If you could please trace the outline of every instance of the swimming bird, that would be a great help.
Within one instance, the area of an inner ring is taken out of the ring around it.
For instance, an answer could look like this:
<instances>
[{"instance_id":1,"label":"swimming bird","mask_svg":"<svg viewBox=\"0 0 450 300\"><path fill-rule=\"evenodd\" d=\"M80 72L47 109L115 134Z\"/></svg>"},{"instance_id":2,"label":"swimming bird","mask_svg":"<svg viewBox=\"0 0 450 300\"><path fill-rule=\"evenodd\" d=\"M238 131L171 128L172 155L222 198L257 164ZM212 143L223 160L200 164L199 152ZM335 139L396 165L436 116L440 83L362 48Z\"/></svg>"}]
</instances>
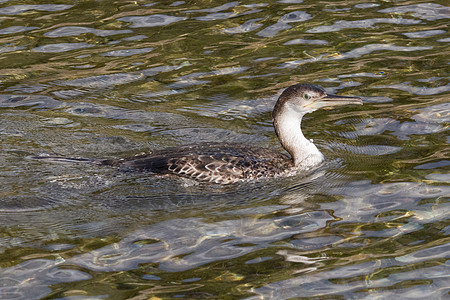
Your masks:
<instances>
[{"instance_id":1,"label":"swimming bird","mask_svg":"<svg viewBox=\"0 0 450 300\"><path fill-rule=\"evenodd\" d=\"M304 137L301 128L301 122L304 115L324 107L330 107L349 104L362 104L361 98L328 94L321 86L307 83L301 83L286 88L279 97L272 112L272 119L275 132L283 148L287 151L288 155L273 149L252 147L240 144L205 143L168 148L132 158L112 160L106 159L61 158L55 157L46 157L58 161L89 162L101 165L117 166L122 170L139 170L162 175L169 174L176 175L202 181L224 184L256 180L261 178L265 178L294 175L300 172L306 172L320 165L324 160L324 156L313 143L312 141Z\"/></svg>"}]
</instances>

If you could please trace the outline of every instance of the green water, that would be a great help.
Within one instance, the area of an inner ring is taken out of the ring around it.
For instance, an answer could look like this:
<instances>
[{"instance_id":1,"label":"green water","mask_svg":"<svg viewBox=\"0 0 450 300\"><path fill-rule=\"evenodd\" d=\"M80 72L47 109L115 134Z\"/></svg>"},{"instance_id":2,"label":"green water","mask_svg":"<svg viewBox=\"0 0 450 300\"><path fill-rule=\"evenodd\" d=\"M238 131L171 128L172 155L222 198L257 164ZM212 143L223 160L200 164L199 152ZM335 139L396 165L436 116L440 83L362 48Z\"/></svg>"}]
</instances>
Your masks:
<instances>
[{"instance_id":1,"label":"green water","mask_svg":"<svg viewBox=\"0 0 450 300\"><path fill-rule=\"evenodd\" d=\"M416 298L445 299L449 292L449 164L449 33L450 6L444 1L423 2L419 1L294 1L95 1L53 2L0 0L0 299L304 299L401 299ZM365 105L318 111L307 115L302 123L303 131L327 157L326 163L311 174L225 187L188 181L83 164L53 164L28 158L37 154L95 158L129 157L142 152L190 143L224 141L273 148L280 148L272 128L271 111L281 90L299 82L318 83L334 94L362 96Z\"/></svg>"}]
</instances>

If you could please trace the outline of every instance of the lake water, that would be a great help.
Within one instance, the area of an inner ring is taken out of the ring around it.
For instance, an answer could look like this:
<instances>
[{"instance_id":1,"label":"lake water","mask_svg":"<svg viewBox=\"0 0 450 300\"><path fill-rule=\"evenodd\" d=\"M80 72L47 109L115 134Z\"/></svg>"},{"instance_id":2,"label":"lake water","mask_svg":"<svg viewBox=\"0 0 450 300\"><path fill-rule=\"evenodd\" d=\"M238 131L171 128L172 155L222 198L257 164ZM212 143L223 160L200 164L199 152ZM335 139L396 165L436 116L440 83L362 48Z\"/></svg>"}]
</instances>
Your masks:
<instances>
[{"instance_id":1,"label":"lake water","mask_svg":"<svg viewBox=\"0 0 450 300\"><path fill-rule=\"evenodd\" d=\"M252 1L44 1L1 1L0 8L0 299L291 299L295 298L336 299L447 299L450 289L449 160L449 32L450 7L446 1ZM362 96L365 105L341 107L308 114L302 123L305 136L312 139L326 156L326 163L311 174L236 185L193 184L183 179L160 177L85 164L56 164L29 159L32 154L95 158L119 158L176 145L213 141L233 142L280 149L272 127L271 110L281 90L300 81L323 85L331 93Z\"/></svg>"}]
</instances>

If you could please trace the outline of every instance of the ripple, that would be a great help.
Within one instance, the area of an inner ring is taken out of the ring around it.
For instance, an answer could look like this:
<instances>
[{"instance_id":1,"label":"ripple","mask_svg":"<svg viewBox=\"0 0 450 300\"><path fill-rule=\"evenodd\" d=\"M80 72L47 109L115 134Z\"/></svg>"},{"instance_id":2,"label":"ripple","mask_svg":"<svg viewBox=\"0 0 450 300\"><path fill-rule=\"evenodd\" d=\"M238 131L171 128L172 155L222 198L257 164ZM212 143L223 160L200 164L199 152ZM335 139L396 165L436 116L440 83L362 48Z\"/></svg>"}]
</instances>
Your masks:
<instances>
[{"instance_id":1,"label":"ripple","mask_svg":"<svg viewBox=\"0 0 450 300\"><path fill-rule=\"evenodd\" d=\"M447 32L444 30L426 30L424 31L417 31L413 32L403 33L404 35L410 38L423 38L436 35L443 34Z\"/></svg>"},{"instance_id":2,"label":"ripple","mask_svg":"<svg viewBox=\"0 0 450 300\"><path fill-rule=\"evenodd\" d=\"M45 249L47 249L51 251L56 251L67 250L75 248L75 245L71 244L68 244L59 243L55 244L51 244L46 246Z\"/></svg>"},{"instance_id":3,"label":"ripple","mask_svg":"<svg viewBox=\"0 0 450 300\"><path fill-rule=\"evenodd\" d=\"M404 83L388 85L375 86L372 88L377 88L382 89L389 88L396 89L409 92L409 93L417 95L433 95L445 93L450 91L450 84L444 85L446 86L430 87L432 88L424 87L419 87L410 85L409 82L402 82ZM428 48L426 47L421 47L424 48Z\"/></svg>"},{"instance_id":4,"label":"ripple","mask_svg":"<svg viewBox=\"0 0 450 300\"><path fill-rule=\"evenodd\" d=\"M352 9L348 7L343 7L345 8L324 8L323 11L330 12L338 12L349 11Z\"/></svg>"},{"instance_id":5,"label":"ripple","mask_svg":"<svg viewBox=\"0 0 450 300\"><path fill-rule=\"evenodd\" d=\"M274 99L272 97L253 100L244 100L237 102L224 95L218 95L219 101L215 101L211 103L207 104L192 106L188 108L180 108L179 111L188 111L197 113L198 115L219 118L225 120L248 119L252 119L259 115L272 111L274 103Z\"/></svg>"},{"instance_id":6,"label":"ripple","mask_svg":"<svg viewBox=\"0 0 450 300\"><path fill-rule=\"evenodd\" d=\"M328 41L324 40L315 40L299 39L295 39L284 43L283 45L290 45L303 44L320 45L324 45L328 44Z\"/></svg>"},{"instance_id":7,"label":"ripple","mask_svg":"<svg viewBox=\"0 0 450 300\"><path fill-rule=\"evenodd\" d=\"M183 65L176 65L172 66L160 66L142 70L141 73L146 76L154 76L161 73L166 72L168 72L179 69L183 67Z\"/></svg>"},{"instance_id":8,"label":"ripple","mask_svg":"<svg viewBox=\"0 0 450 300\"><path fill-rule=\"evenodd\" d=\"M187 144L192 143L192 137L195 137L196 143L220 141L225 141L231 143L239 143L244 140L249 143L260 143L263 139L256 135L240 133L227 129L205 128L200 128L195 127L193 128L184 128L169 130L165 130L163 134L165 138L170 138L176 141L180 144ZM129 127L125 127L125 129L134 130ZM139 130L141 128L138 127L135 129ZM152 128L148 127L146 128L149 130Z\"/></svg>"},{"instance_id":9,"label":"ripple","mask_svg":"<svg viewBox=\"0 0 450 300\"><path fill-rule=\"evenodd\" d=\"M197 17L194 19L201 21L211 21L224 19L228 19L234 16L236 16L236 13L232 12L225 12L223 13L212 13L205 16Z\"/></svg>"},{"instance_id":10,"label":"ripple","mask_svg":"<svg viewBox=\"0 0 450 300\"><path fill-rule=\"evenodd\" d=\"M86 27L74 26L64 26L66 27L61 27L50 32L45 33L44 36L49 37L58 37L77 36L81 34L87 33L91 33L97 36L101 36L102 37L114 35L127 33L131 33L133 31L129 30L104 30L94 29Z\"/></svg>"},{"instance_id":11,"label":"ripple","mask_svg":"<svg viewBox=\"0 0 450 300\"><path fill-rule=\"evenodd\" d=\"M188 19L184 17L177 17L159 14L153 14L155 15L141 16L137 16L123 17L118 20L121 21L125 22L129 22L133 23L128 27L134 28L151 27L169 25L169 24L181 21Z\"/></svg>"},{"instance_id":12,"label":"ripple","mask_svg":"<svg viewBox=\"0 0 450 300\"><path fill-rule=\"evenodd\" d=\"M423 298L438 299L445 298L447 290L447 274L448 264L439 263L439 265L430 267L423 267L418 270L415 268L402 268L403 263L399 262L395 263L396 273L380 277L372 276L391 269L394 265L387 259L380 259L376 262L369 262L358 264L347 263L343 266L338 266L330 270L326 269L319 272L315 272L313 276L297 276L294 278L273 282L259 288L251 289L256 296L248 297L249 300L264 299L268 298L273 299L286 299L297 298L299 294L303 297L317 297L322 298L331 294L347 295L355 292L363 299L372 299L375 293L379 299L393 299L399 297L399 291L396 287L400 285L406 286L400 289L401 293L401 298ZM427 282L422 284L423 277L433 279L433 288ZM415 281L422 282L417 285L411 285L407 284Z\"/></svg>"},{"instance_id":13,"label":"ripple","mask_svg":"<svg viewBox=\"0 0 450 300\"><path fill-rule=\"evenodd\" d=\"M0 8L0 14L9 15L14 15L23 13L27 11L33 10L44 11L57 11L69 9L70 8L74 6L72 5L67 5L47 4L42 4L38 5L14 5L6 7Z\"/></svg>"},{"instance_id":14,"label":"ripple","mask_svg":"<svg viewBox=\"0 0 450 300\"><path fill-rule=\"evenodd\" d=\"M439 173L432 173L427 175L426 174L426 179L435 181L440 182L446 183L450 183L450 174L446 173L443 174Z\"/></svg>"},{"instance_id":15,"label":"ripple","mask_svg":"<svg viewBox=\"0 0 450 300\"><path fill-rule=\"evenodd\" d=\"M257 220L245 218L208 223L196 218L184 219L174 219L156 224L146 229L133 233L113 246L107 246L97 250L70 258L67 262L78 265L91 270L107 272L132 269L142 263L158 262L160 269L172 272L183 271L212 262L239 257L263 247L267 247L271 242L280 241L295 234L313 231L324 227L332 218L327 212L311 212L310 213L269 219L261 219ZM148 239L162 241L157 243L137 245L134 241ZM238 246L245 243L246 247Z\"/></svg>"},{"instance_id":16,"label":"ripple","mask_svg":"<svg viewBox=\"0 0 450 300\"><path fill-rule=\"evenodd\" d=\"M52 53L67 52L68 51L80 49L94 47L94 45L88 43L82 42L78 42L80 43L65 43L49 44L41 46L31 49L31 51L38 52L48 53Z\"/></svg>"},{"instance_id":17,"label":"ripple","mask_svg":"<svg viewBox=\"0 0 450 300\"><path fill-rule=\"evenodd\" d=\"M145 122L152 122L155 126L158 125L164 124L165 126L179 124L186 124L186 119L174 113L154 112L150 112L135 110L130 110L108 105L102 105L84 102L77 102L75 103L67 103L66 107L64 111L67 113L78 116L85 116L125 120L138 121L142 124ZM118 128L131 129L132 125L122 127L120 124ZM152 127L145 125L141 125L143 126L151 130Z\"/></svg>"},{"instance_id":18,"label":"ripple","mask_svg":"<svg viewBox=\"0 0 450 300\"><path fill-rule=\"evenodd\" d=\"M150 52L154 50L154 48L150 47L146 48L131 49L115 50L111 51L101 54L104 56L123 57L132 56L132 55L149 53Z\"/></svg>"},{"instance_id":19,"label":"ripple","mask_svg":"<svg viewBox=\"0 0 450 300\"><path fill-rule=\"evenodd\" d=\"M353 7L363 9L376 7L380 6L380 4L372 3L360 3L362 4L358 4Z\"/></svg>"},{"instance_id":20,"label":"ripple","mask_svg":"<svg viewBox=\"0 0 450 300\"><path fill-rule=\"evenodd\" d=\"M47 272L45 274L47 280L51 280L53 282L71 282L78 281L87 280L92 278L92 276L87 273L78 270L68 269L59 269L55 267L53 268L52 268Z\"/></svg>"},{"instance_id":21,"label":"ripple","mask_svg":"<svg viewBox=\"0 0 450 300\"><path fill-rule=\"evenodd\" d=\"M311 15L303 11L294 11L289 13L282 16L276 24L267 27L261 31L257 33L257 35L265 37L272 37L276 35L282 30L290 29L291 25L288 24L290 23L301 22L308 20L312 18Z\"/></svg>"},{"instance_id":22,"label":"ripple","mask_svg":"<svg viewBox=\"0 0 450 300\"><path fill-rule=\"evenodd\" d=\"M217 76L237 74L243 72L249 68L247 67L229 67L225 68L219 69L208 72L198 72L192 73L175 78L176 82L167 86L173 89L178 89L187 87L191 86L200 85L206 84L210 82L209 80L205 80L202 78L208 78L213 76Z\"/></svg>"},{"instance_id":23,"label":"ripple","mask_svg":"<svg viewBox=\"0 0 450 300\"><path fill-rule=\"evenodd\" d=\"M3 197L0 206L0 212L5 213L30 212L39 211L52 208L57 206L61 204L61 201L54 199L46 197L47 198L36 196L16 196L14 197Z\"/></svg>"},{"instance_id":24,"label":"ripple","mask_svg":"<svg viewBox=\"0 0 450 300\"><path fill-rule=\"evenodd\" d=\"M127 124L112 126L114 128L124 130L129 130L135 132L150 132L155 129L155 127L150 125L138 123L134 123L136 124Z\"/></svg>"},{"instance_id":25,"label":"ripple","mask_svg":"<svg viewBox=\"0 0 450 300\"><path fill-rule=\"evenodd\" d=\"M401 140L408 140L410 135L428 134L440 132L445 130L445 127L441 126L438 122L426 122L420 121L425 118L418 113L417 122L400 122L396 120L388 118L384 118L368 119L354 126L356 131L340 134L346 137L350 138L356 135L374 135L381 134L387 131L398 137ZM433 113L431 111L431 116Z\"/></svg>"},{"instance_id":26,"label":"ripple","mask_svg":"<svg viewBox=\"0 0 450 300\"><path fill-rule=\"evenodd\" d=\"M445 197L450 191L450 187L446 186L431 186L421 183L403 182L379 184L373 184L364 180L359 182L355 181L340 187L329 186L327 193L339 195L341 198L340 202L326 204L329 209L333 210L335 215L345 216L345 222L374 222L374 214L379 215L385 212L389 212L395 209L417 213L418 207L418 203L423 199L428 199L441 197ZM409 222L405 225L416 227L417 224L433 222L434 219L422 219L416 218L414 222ZM438 215L439 219L445 218L444 204L434 207L426 208L427 211L443 211L444 215ZM403 229L399 228L399 235ZM353 213L358 210L358 214Z\"/></svg>"},{"instance_id":27,"label":"ripple","mask_svg":"<svg viewBox=\"0 0 450 300\"><path fill-rule=\"evenodd\" d=\"M276 2L279 2L277 3L290 4L298 4L303 2L303 0L280 0Z\"/></svg>"},{"instance_id":28,"label":"ripple","mask_svg":"<svg viewBox=\"0 0 450 300\"><path fill-rule=\"evenodd\" d=\"M413 12L413 16L423 19L429 20L431 21L441 19L450 18L450 8L439 4L431 3L420 3L422 4L417 4L402 6L395 7L379 10L379 12L386 13L394 13L403 14L409 12Z\"/></svg>"},{"instance_id":29,"label":"ripple","mask_svg":"<svg viewBox=\"0 0 450 300\"><path fill-rule=\"evenodd\" d=\"M402 149L403 148L399 147L384 145L375 145L359 146L355 146L346 144L336 143L330 143L328 144L333 150L337 149L344 150L353 153L357 154L361 154L375 156L386 155L396 153L402 150Z\"/></svg>"},{"instance_id":30,"label":"ripple","mask_svg":"<svg viewBox=\"0 0 450 300\"><path fill-rule=\"evenodd\" d=\"M259 263L270 260L275 259L272 257L257 257L257 258L246 261L245 264L254 264Z\"/></svg>"},{"instance_id":31,"label":"ripple","mask_svg":"<svg viewBox=\"0 0 450 300\"><path fill-rule=\"evenodd\" d=\"M121 39L124 41L138 41L148 38L146 35L137 35L135 36L128 37Z\"/></svg>"},{"instance_id":32,"label":"ripple","mask_svg":"<svg viewBox=\"0 0 450 300\"><path fill-rule=\"evenodd\" d=\"M450 255L450 244L445 244L443 245L439 245L437 246L419 250L413 253L402 256L397 257L394 259L400 262L410 264L425 261L430 260L434 258L448 258Z\"/></svg>"},{"instance_id":33,"label":"ripple","mask_svg":"<svg viewBox=\"0 0 450 300\"><path fill-rule=\"evenodd\" d=\"M234 1L216 7L203 9L187 10L183 12L187 13L204 12L206 12L211 13L223 11L236 6L240 3L238 1Z\"/></svg>"},{"instance_id":34,"label":"ripple","mask_svg":"<svg viewBox=\"0 0 450 300\"><path fill-rule=\"evenodd\" d=\"M364 103L383 103L392 102L393 100L394 99L384 96L375 96L371 97L364 97Z\"/></svg>"},{"instance_id":35,"label":"ripple","mask_svg":"<svg viewBox=\"0 0 450 300\"><path fill-rule=\"evenodd\" d=\"M295 276L294 278L272 282L258 288L252 289L256 296L247 297L248 300L265 299L288 299L295 298L301 295L306 298L311 297L322 297L326 295L333 294L345 295L354 290L361 290L367 287L365 281L357 278L365 278L364 274L369 274L376 271L379 267L378 263L374 262L367 262L358 264L339 266L331 270L323 270L314 274L314 276ZM353 280L344 280L343 282L335 283L334 278L339 278L341 279L350 278ZM310 260L306 255L303 260Z\"/></svg>"},{"instance_id":36,"label":"ripple","mask_svg":"<svg viewBox=\"0 0 450 300\"><path fill-rule=\"evenodd\" d=\"M386 76L387 75L383 73L385 72L371 73L373 72L358 72L360 73L346 74L338 75L337 77L338 79L347 78L364 77L377 78L381 78Z\"/></svg>"},{"instance_id":37,"label":"ripple","mask_svg":"<svg viewBox=\"0 0 450 300\"><path fill-rule=\"evenodd\" d=\"M449 166L450 166L450 161L448 160L443 160L436 162L432 163L428 163L420 165L414 167L414 169L430 169L443 168Z\"/></svg>"},{"instance_id":38,"label":"ripple","mask_svg":"<svg viewBox=\"0 0 450 300\"><path fill-rule=\"evenodd\" d=\"M128 83L137 81L145 78L143 74L139 73L138 74L134 73L114 73L116 74L102 75L82 78L66 81L62 83L65 85L92 88L106 88L118 85L126 84Z\"/></svg>"},{"instance_id":39,"label":"ripple","mask_svg":"<svg viewBox=\"0 0 450 300\"><path fill-rule=\"evenodd\" d=\"M36 259L32 259L7 268L0 269L0 295L2 295L2 299L40 299L49 294L52 290L47 286L54 284L65 282L70 282L86 280L93 278L88 274L79 270L67 269L58 269L58 265L61 264L61 260Z\"/></svg>"},{"instance_id":40,"label":"ripple","mask_svg":"<svg viewBox=\"0 0 450 300\"><path fill-rule=\"evenodd\" d=\"M435 254L449 252L441 248L429 253L415 253L443 243L450 229L446 222L450 211L445 197L450 193L447 154L449 114L446 55L448 3L415 6L419 1L386 1L320 2L294 0L238 2L190 1L108 1L107 10L80 1L53 13L49 6L16 6L12 4L50 2L0 0L2 68L0 102L0 153L0 251L4 262L0 270L0 296L26 299L108 297L125 294L143 298L154 297L217 298L229 291L237 298L257 296L279 299L304 297L381 298L409 297L446 298L448 264ZM278 144L269 119L278 90L291 84L307 80L325 84L331 92L358 90L366 97L362 112L347 107L336 113L318 112L305 117L305 129L329 158L312 174L223 188L197 185L179 179L154 177L90 165L66 165L23 159L26 155L43 153L92 157L128 157L135 153L182 144L217 140L274 147ZM91 48L55 53L38 45L83 42ZM227 283L223 294L207 287L210 282ZM95 297L92 287L101 284L108 287ZM187 292L186 283L198 283L197 289ZM217 272L202 272L212 264ZM372 86L394 86L380 91ZM325 33L305 33L309 29ZM45 53L31 51L36 46ZM427 21L436 16L443 20ZM403 90L425 94L419 96Z\"/></svg>"},{"instance_id":41,"label":"ripple","mask_svg":"<svg viewBox=\"0 0 450 300\"><path fill-rule=\"evenodd\" d=\"M386 131L394 131L400 125L399 121L389 118L372 118L364 120L358 124L354 125L356 131L351 132L351 136L358 135L376 135L384 133ZM346 136L346 133L343 134Z\"/></svg>"},{"instance_id":42,"label":"ripple","mask_svg":"<svg viewBox=\"0 0 450 300\"><path fill-rule=\"evenodd\" d=\"M0 30L0 34L7 34L23 32L28 31L35 29L39 28L38 27L34 27L18 26L12 26Z\"/></svg>"},{"instance_id":43,"label":"ripple","mask_svg":"<svg viewBox=\"0 0 450 300\"><path fill-rule=\"evenodd\" d=\"M0 107L7 108L13 108L26 106L30 106L41 109L43 108L48 109L54 108L62 104L61 102L55 99L48 96L40 95L28 95L6 94L0 94Z\"/></svg>"},{"instance_id":44,"label":"ripple","mask_svg":"<svg viewBox=\"0 0 450 300\"><path fill-rule=\"evenodd\" d=\"M421 112L412 117L414 120L422 122L435 123L445 123L450 122L450 103L441 103L443 104L439 104L433 105L423 108L416 110L412 110L413 112L417 111Z\"/></svg>"},{"instance_id":45,"label":"ripple","mask_svg":"<svg viewBox=\"0 0 450 300\"><path fill-rule=\"evenodd\" d=\"M177 1L173 2L170 6L177 6L185 4L185 1Z\"/></svg>"},{"instance_id":46,"label":"ripple","mask_svg":"<svg viewBox=\"0 0 450 300\"><path fill-rule=\"evenodd\" d=\"M60 90L52 92L52 94L61 99L69 99L77 97L82 95L85 94L85 91L78 89L76 90Z\"/></svg>"},{"instance_id":47,"label":"ripple","mask_svg":"<svg viewBox=\"0 0 450 300\"><path fill-rule=\"evenodd\" d=\"M438 124L429 123L421 122L403 122L397 129L393 134L397 136L401 140L408 140L410 135L415 135L428 134L440 132L445 130L446 129L442 126Z\"/></svg>"},{"instance_id":48,"label":"ripple","mask_svg":"<svg viewBox=\"0 0 450 300\"><path fill-rule=\"evenodd\" d=\"M385 23L407 25L416 24L421 23L421 21L412 19L394 18L373 18L375 19L370 19L351 21L341 20L337 21L332 25L326 25L320 26L310 29L305 32L310 33L319 33L332 32L339 31L343 29L356 28L370 28L374 25L378 23Z\"/></svg>"},{"instance_id":49,"label":"ripple","mask_svg":"<svg viewBox=\"0 0 450 300\"><path fill-rule=\"evenodd\" d=\"M5 91L17 92L26 93L33 93L40 92L48 88L48 85L40 84L34 85L22 84L18 84L13 86L12 86L5 89Z\"/></svg>"},{"instance_id":50,"label":"ripple","mask_svg":"<svg viewBox=\"0 0 450 300\"><path fill-rule=\"evenodd\" d=\"M395 51L408 52L426 50L432 49L434 47L422 46L410 46L412 47L404 46L398 46L390 44L368 44L370 45L365 45L359 48L356 48L347 52L337 54L329 55L319 55L318 57L314 57L306 59L287 62L281 65L280 68L284 68L286 67L291 68L296 67L300 65L313 62L339 60L353 58L357 58L371 53L375 51Z\"/></svg>"},{"instance_id":51,"label":"ripple","mask_svg":"<svg viewBox=\"0 0 450 300\"><path fill-rule=\"evenodd\" d=\"M89 103L84 103L75 103L66 109L66 113L67 112L73 115L83 116L100 117L108 117L112 118L121 114L121 109L114 107Z\"/></svg>"},{"instance_id":52,"label":"ripple","mask_svg":"<svg viewBox=\"0 0 450 300\"><path fill-rule=\"evenodd\" d=\"M243 33L252 31L257 29L261 27L263 25L255 23L262 20L261 18L258 19L254 19L246 21L245 23L239 26L232 28L226 28L221 31L225 33L232 34Z\"/></svg>"},{"instance_id":53,"label":"ripple","mask_svg":"<svg viewBox=\"0 0 450 300\"><path fill-rule=\"evenodd\" d=\"M13 52L18 50L22 50L26 48L23 46L0 46L0 54L3 53Z\"/></svg>"}]
</instances>

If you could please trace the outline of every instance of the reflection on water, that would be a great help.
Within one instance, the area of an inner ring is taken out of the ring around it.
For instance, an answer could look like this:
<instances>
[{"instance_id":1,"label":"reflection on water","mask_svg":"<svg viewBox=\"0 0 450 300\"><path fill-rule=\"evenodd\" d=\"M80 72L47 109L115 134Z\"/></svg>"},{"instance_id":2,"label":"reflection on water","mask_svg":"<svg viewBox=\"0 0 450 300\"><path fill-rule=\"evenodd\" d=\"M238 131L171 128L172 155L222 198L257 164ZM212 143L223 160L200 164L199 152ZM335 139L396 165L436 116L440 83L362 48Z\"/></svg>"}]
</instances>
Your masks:
<instances>
[{"instance_id":1,"label":"reflection on water","mask_svg":"<svg viewBox=\"0 0 450 300\"><path fill-rule=\"evenodd\" d=\"M424 297L443 298L448 294L449 175L448 138L449 117L447 55L449 7L439 3L363 3L286 0L254 3L234 2L136 2L108 1L68 4L0 1L0 114L0 181L0 299L148 299L153 297L283 299L299 297L362 298ZM365 106L314 112L302 123L306 137L312 138L327 157L326 163L309 175L224 187L165 177L155 177L85 164L53 164L27 159L31 155L57 155L96 158L116 158L187 143L224 141L279 148L271 123L270 110L282 89L297 82L313 82L324 86L330 92L364 97Z\"/></svg>"}]
</instances>

